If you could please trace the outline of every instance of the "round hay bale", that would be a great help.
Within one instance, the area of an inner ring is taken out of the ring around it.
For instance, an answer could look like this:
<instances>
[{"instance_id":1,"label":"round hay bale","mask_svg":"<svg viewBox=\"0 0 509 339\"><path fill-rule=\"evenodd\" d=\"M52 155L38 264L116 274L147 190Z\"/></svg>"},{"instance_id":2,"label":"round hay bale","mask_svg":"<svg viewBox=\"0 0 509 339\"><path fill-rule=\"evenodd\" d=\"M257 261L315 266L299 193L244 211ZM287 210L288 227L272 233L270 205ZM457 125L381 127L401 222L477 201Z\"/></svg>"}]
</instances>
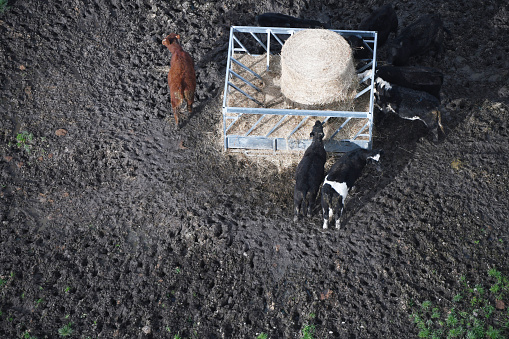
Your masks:
<instances>
[{"instance_id":1,"label":"round hay bale","mask_svg":"<svg viewBox=\"0 0 509 339\"><path fill-rule=\"evenodd\" d=\"M352 101L358 85L351 49L347 41L339 34L330 30L318 29L311 29L297 32L288 39L282 47L281 58L281 90L284 96L295 103L311 106L324 106L343 101Z\"/></svg>"}]
</instances>

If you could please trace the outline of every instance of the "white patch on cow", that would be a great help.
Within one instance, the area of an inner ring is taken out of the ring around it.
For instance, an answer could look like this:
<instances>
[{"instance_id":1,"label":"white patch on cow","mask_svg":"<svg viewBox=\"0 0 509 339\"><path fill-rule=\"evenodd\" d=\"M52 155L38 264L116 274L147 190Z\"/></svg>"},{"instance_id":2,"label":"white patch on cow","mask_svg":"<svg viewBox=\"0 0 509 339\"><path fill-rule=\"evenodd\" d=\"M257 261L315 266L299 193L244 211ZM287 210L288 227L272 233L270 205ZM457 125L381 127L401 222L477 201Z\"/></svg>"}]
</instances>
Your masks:
<instances>
[{"instance_id":1,"label":"white patch on cow","mask_svg":"<svg viewBox=\"0 0 509 339\"><path fill-rule=\"evenodd\" d=\"M366 83L368 79L371 79L372 75L372 69L369 69L363 72L358 74L358 78L359 82L364 83Z\"/></svg>"},{"instance_id":2,"label":"white patch on cow","mask_svg":"<svg viewBox=\"0 0 509 339\"><path fill-rule=\"evenodd\" d=\"M386 106L389 111L393 113L397 114L397 113L392 107L390 103L388 103L387 106Z\"/></svg>"},{"instance_id":3,"label":"white patch on cow","mask_svg":"<svg viewBox=\"0 0 509 339\"><path fill-rule=\"evenodd\" d=\"M412 117L402 117L403 119L412 120L412 121L415 120L422 120L419 116L416 116Z\"/></svg>"},{"instance_id":4,"label":"white patch on cow","mask_svg":"<svg viewBox=\"0 0 509 339\"><path fill-rule=\"evenodd\" d=\"M379 77L377 77L375 81L379 86L381 88L387 90L391 90L392 88L391 84L388 82Z\"/></svg>"},{"instance_id":5,"label":"white patch on cow","mask_svg":"<svg viewBox=\"0 0 509 339\"><path fill-rule=\"evenodd\" d=\"M340 182L342 183L332 181L328 181L326 176L326 178L323 185L328 184L343 198L343 202L344 202L348 194L349 189L348 188L346 183L344 182Z\"/></svg>"},{"instance_id":6,"label":"white patch on cow","mask_svg":"<svg viewBox=\"0 0 509 339\"><path fill-rule=\"evenodd\" d=\"M371 159L378 162L380 158L380 154L376 154L375 156L369 156L368 159Z\"/></svg>"},{"instance_id":7,"label":"white patch on cow","mask_svg":"<svg viewBox=\"0 0 509 339\"><path fill-rule=\"evenodd\" d=\"M328 213L328 217L326 217L326 212L324 209L324 220L323 229L327 229L328 228L329 220L332 218L333 214L333 209L331 208L329 208Z\"/></svg>"}]
</instances>

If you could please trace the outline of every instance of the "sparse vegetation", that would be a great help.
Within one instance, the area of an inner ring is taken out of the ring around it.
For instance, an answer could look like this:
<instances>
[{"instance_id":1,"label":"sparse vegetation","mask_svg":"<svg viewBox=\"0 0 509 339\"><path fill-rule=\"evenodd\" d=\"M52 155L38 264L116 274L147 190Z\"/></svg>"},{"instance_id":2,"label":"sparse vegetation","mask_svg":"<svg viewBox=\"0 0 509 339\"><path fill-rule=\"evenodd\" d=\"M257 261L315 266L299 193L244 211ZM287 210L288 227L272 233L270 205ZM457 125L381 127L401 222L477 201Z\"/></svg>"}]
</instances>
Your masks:
<instances>
[{"instance_id":1,"label":"sparse vegetation","mask_svg":"<svg viewBox=\"0 0 509 339\"><path fill-rule=\"evenodd\" d=\"M2 13L8 9L9 8L8 5L8 1L6 0L0 0L0 13Z\"/></svg>"},{"instance_id":2,"label":"sparse vegetation","mask_svg":"<svg viewBox=\"0 0 509 339\"><path fill-rule=\"evenodd\" d=\"M305 325L302 330L302 339L312 339L314 338L315 330L315 325Z\"/></svg>"},{"instance_id":3,"label":"sparse vegetation","mask_svg":"<svg viewBox=\"0 0 509 339\"><path fill-rule=\"evenodd\" d=\"M429 300L423 301L420 306L417 311L412 314L413 320L419 330L418 334L419 338L478 338L486 338L497 339L506 337L509 330L509 310L504 306L495 306L509 295L509 280L495 269L490 269L488 278L492 281L490 288L486 288L490 281L471 287L464 276L459 279L462 291L454 296L451 307L434 307ZM440 310L446 310L442 314Z\"/></svg>"},{"instance_id":4,"label":"sparse vegetation","mask_svg":"<svg viewBox=\"0 0 509 339\"><path fill-rule=\"evenodd\" d=\"M68 336L72 335L74 331L72 328L72 322L69 322L69 323L58 330L58 334L61 336Z\"/></svg>"},{"instance_id":5,"label":"sparse vegetation","mask_svg":"<svg viewBox=\"0 0 509 339\"><path fill-rule=\"evenodd\" d=\"M269 336L265 333L263 332L259 334L256 338L257 339L267 339L268 337Z\"/></svg>"},{"instance_id":6,"label":"sparse vegetation","mask_svg":"<svg viewBox=\"0 0 509 339\"><path fill-rule=\"evenodd\" d=\"M22 148L23 149L28 153L30 153L32 147L31 143L32 143L34 137L33 134L26 131L17 134L16 138L17 144L16 144L18 148Z\"/></svg>"},{"instance_id":7,"label":"sparse vegetation","mask_svg":"<svg viewBox=\"0 0 509 339\"><path fill-rule=\"evenodd\" d=\"M29 330L24 331L20 338L23 339L37 339L37 337L31 335Z\"/></svg>"}]
</instances>

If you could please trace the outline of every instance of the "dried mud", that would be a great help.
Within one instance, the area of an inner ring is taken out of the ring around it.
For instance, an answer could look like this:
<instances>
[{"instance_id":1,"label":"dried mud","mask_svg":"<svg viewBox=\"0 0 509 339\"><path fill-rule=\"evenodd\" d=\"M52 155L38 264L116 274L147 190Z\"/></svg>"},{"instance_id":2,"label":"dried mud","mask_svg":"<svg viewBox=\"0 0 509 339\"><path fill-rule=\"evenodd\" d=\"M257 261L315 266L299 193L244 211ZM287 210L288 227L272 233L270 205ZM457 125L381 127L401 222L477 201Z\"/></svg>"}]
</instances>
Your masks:
<instances>
[{"instance_id":1,"label":"dried mud","mask_svg":"<svg viewBox=\"0 0 509 339\"><path fill-rule=\"evenodd\" d=\"M439 68L446 74L441 98L447 110L443 117L446 135L435 145L419 123L388 117L376 126L374 147L385 149L382 173L368 167L349 199L341 229L321 230L321 215L292 223L293 165L285 167L253 157L223 152L221 138L221 105L230 25L254 25L254 15L272 10L331 23L334 29L352 29L383 1L267 1L175 2L152 0L120 1L16 1L0 17L0 337L18 338L27 333L38 338L56 338L61 327L71 322L75 338L173 338L177 333L186 338L253 338L263 331L271 338L299 338L304 325L316 325L316 338L415 338L417 330L410 318L410 300L451 301L462 274L475 283L493 266L508 276L509 136L509 21L506 1L393 1L402 28L424 13L439 12L450 31L442 58L428 55L412 59L412 63ZM174 126L165 75L171 55L160 41L171 31L183 35L182 45L195 59L198 85L194 112L180 130ZM17 146L16 136L24 130L34 135L27 148ZM386 49L378 55L384 61Z\"/></svg>"}]
</instances>

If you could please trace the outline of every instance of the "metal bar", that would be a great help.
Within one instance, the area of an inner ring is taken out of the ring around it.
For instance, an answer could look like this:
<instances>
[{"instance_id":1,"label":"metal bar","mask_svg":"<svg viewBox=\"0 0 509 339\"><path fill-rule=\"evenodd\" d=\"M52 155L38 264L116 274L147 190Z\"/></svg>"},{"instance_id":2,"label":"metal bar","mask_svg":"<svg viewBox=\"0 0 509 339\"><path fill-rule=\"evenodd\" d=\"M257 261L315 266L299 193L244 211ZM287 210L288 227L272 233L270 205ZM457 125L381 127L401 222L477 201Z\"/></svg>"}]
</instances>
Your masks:
<instances>
[{"instance_id":1,"label":"metal bar","mask_svg":"<svg viewBox=\"0 0 509 339\"><path fill-rule=\"evenodd\" d=\"M270 56L272 53L270 51L270 38L271 34L269 30L267 33L267 46L266 51L267 49L266 64L266 70L268 73L269 69L270 60Z\"/></svg>"},{"instance_id":2,"label":"metal bar","mask_svg":"<svg viewBox=\"0 0 509 339\"><path fill-rule=\"evenodd\" d=\"M246 149L267 150L271 150L275 151L280 150L304 150L310 145L312 141L311 139L303 140L294 140L282 138L249 137L235 135L231 135L226 137L229 148L234 149ZM335 140L326 142L324 146L327 152L344 152L358 148L367 148L369 145L369 141L365 140L357 140L346 139L342 140Z\"/></svg>"},{"instance_id":3,"label":"metal bar","mask_svg":"<svg viewBox=\"0 0 509 339\"><path fill-rule=\"evenodd\" d=\"M265 50L266 52L267 50L267 48L263 43L254 33L255 32L249 32L254 38Z\"/></svg>"},{"instance_id":4,"label":"metal bar","mask_svg":"<svg viewBox=\"0 0 509 339\"><path fill-rule=\"evenodd\" d=\"M282 117L278 122L269 132L266 136L267 138L271 134L280 126L282 122L286 119L287 115L286 115Z\"/></svg>"},{"instance_id":5,"label":"metal bar","mask_svg":"<svg viewBox=\"0 0 509 339\"><path fill-rule=\"evenodd\" d=\"M357 139L357 138L364 130L369 124L369 120L357 133L352 139L355 139L353 140Z\"/></svg>"},{"instance_id":6,"label":"metal bar","mask_svg":"<svg viewBox=\"0 0 509 339\"><path fill-rule=\"evenodd\" d=\"M356 99L358 98L371 89L370 87L372 86L370 86L365 88L355 96L355 100Z\"/></svg>"},{"instance_id":7,"label":"metal bar","mask_svg":"<svg viewBox=\"0 0 509 339\"><path fill-rule=\"evenodd\" d=\"M257 126L263 119L265 116L266 115L262 115L258 120L248 131L244 136L247 137Z\"/></svg>"},{"instance_id":8,"label":"metal bar","mask_svg":"<svg viewBox=\"0 0 509 339\"><path fill-rule=\"evenodd\" d=\"M355 118L369 118L369 112L340 111L331 111L309 110L285 109L254 108L234 107L226 107L228 113L260 114L277 115L307 116L326 117L342 117L346 118L350 117Z\"/></svg>"},{"instance_id":9,"label":"metal bar","mask_svg":"<svg viewBox=\"0 0 509 339\"><path fill-rule=\"evenodd\" d=\"M234 34L233 36L233 38L241 47L240 51L241 50L242 50L249 54L250 56L251 54L247 49Z\"/></svg>"},{"instance_id":10,"label":"metal bar","mask_svg":"<svg viewBox=\"0 0 509 339\"><path fill-rule=\"evenodd\" d=\"M262 77L243 64L239 61L232 57L230 59L236 64L238 65L255 76L262 80Z\"/></svg>"},{"instance_id":11,"label":"metal bar","mask_svg":"<svg viewBox=\"0 0 509 339\"><path fill-rule=\"evenodd\" d=\"M237 86L230 82L228 82L228 85L233 87L234 88L238 91L245 95L246 97L259 105L263 107L263 103L260 102L247 93L243 91L243 90L237 87ZM231 113L227 107L226 113ZM234 112L237 113L243 113L241 112Z\"/></svg>"},{"instance_id":12,"label":"metal bar","mask_svg":"<svg viewBox=\"0 0 509 339\"><path fill-rule=\"evenodd\" d=\"M298 126L294 128L288 136L289 139L304 123L305 122L309 119L309 116L307 116L297 125Z\"/></svg>"},{"instance_id":13,"label":"metal bar","mask_svg":"<svg viewBox=\"0 0 509 339\"><path fill-rule=\"evenodd\" d=\"M279 43L282 47L284 44L279 38L277 35L276 36L272 30L270 31L271 33L274 37Z\"/></svg>"},{"instance_id":14,"label":"metal bar","mask_svg":"<svg viewBox=\"0 0 509 339\"><path fill-rule=\"evenodd\" d=\"M226 132L239 120L242 115L241 113L241 115L231 118L233 117L226 117L226 119L230 118L234 119L233 120L230 125L226 128Z\"/></svg>"},{"instance_id":15,"label":"metal bar","mask_svg":"<svg viewBox=\"0 0 509 339\"><path fill-rule=\"evenodd\" d=\"M254 89L259 92L261 92L261 89L257 87L257 86L253 84L249 81L244 78L232 70L230 70L230 74L231 73L240 79L248 85Z\"/></svg>"},{"instance_id":16,"label":"metal bar","mask_svg":"<svg viewBox=\"0 0 509 339\"><path fill-rule=\"evenodd\" d=\"M309 29L307 28L301 28L269 27L246 26L232 26L234 32L251 33L265 33L269 30L277 34L292 34L298 31ZM368 31L346 30L330 30L345 36L358 35L363 37L374 38L373 31Z\"/></svg>"},{"instance_id":17,"label":"metal bar","mask_svg":"<svg viewBox=\"0 0 509 339\"><path fill-rule=\"evenodd\" d=\"M228 87L229 75L229 71L231 67L232 54L233 44L233 39L232 41L233 33L233 26L230 30L230 36L228 48L227 63L225 79L224 93L223 104L223 110L227 105Z\"/></svg>"},{"instance_id":18,"label":"metal bar","mask_svg":"<svg viewBox=\"0 0 509 339\"><path fill-rule=\"evenodd\" d=\"M373 61L372 61L368 63L362 67L358 70L358 73L362 73L364 71L368 68L372 66L373 65Z\"/></svg>"},{"instance_id":19,"label":"metal bar","mask_svg":"<svg viewBox=\"0 0 509 339\"><path fill-rule=\"evenodd\" d=\"M228 44L227 65L226 70L224 90L224 96L222 108L223 116L223 135L226 136L227 134L226 124L227 104L228 92L229 88L228 84L230 75L229 72L231 66L231 62L233 50L233 41L232 37L235 35L233 33L234 29L232 26L230 29L230 38ZM228 149L228 140L229 139L225 138L224 143L225 150Z\"/></svg>"},{"instance_id":20,"label":"metal bar","mask_svg":"<svg viewBox=\"0 0 509 339\"><path fill-rule=\"evenodd\" d=\"M373 131L374 115L374 81L376 61L377 46L378 34L377 32L374 32L374 37L375 43L374 41L373 56L372 65L371 80L371 84L370 88L371 88L370 96L369 117L369 143L368 147L371 149L372 145L373 135L372 136Z\"/></svg>"},{"instance_id":21,"label":"metal bar","mask_svg":"<svg viewBox=\"0 0 509 339\"><path fill-rule=\"evenodd\" d=\"M340 130L344 128L344 127L351 119L352 118L347 118L343 124L337 129L329 139L330 140L331 140L338 134Z\"/></svg>"}]
</instances>

